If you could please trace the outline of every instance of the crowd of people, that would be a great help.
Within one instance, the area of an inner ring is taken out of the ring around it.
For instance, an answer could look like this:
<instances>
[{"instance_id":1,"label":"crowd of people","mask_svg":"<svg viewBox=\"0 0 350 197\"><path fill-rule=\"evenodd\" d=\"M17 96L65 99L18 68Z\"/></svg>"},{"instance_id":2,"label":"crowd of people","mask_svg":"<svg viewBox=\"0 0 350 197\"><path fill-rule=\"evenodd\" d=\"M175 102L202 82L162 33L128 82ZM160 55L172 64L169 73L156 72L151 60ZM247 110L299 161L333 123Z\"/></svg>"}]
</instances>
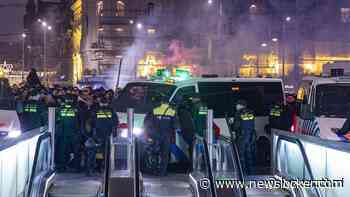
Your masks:
<instances>
[{"instance_id":1,"label":"crowd of people","mask_svg":"<svg viewBox=\"0 0 350 197\"><path fill-rule=\"evenodd\" d=\"M48 113L48 107L56 107L56 166L59 171L81 171L85 170L90 175L102 170L103 164L105 142L105 138L118 123L118 119L112 109L111 104L115 96L113 90L108 90L101 88L95 90L90 87L79 88L71 86L67 87L59 85L54 85L49 87L43 86L33 70L28 77L26 82L11 87L12 94L14 97L15 105L20 119L22 132L29 131L47 125Z\"/></svg>"}]
</instances>

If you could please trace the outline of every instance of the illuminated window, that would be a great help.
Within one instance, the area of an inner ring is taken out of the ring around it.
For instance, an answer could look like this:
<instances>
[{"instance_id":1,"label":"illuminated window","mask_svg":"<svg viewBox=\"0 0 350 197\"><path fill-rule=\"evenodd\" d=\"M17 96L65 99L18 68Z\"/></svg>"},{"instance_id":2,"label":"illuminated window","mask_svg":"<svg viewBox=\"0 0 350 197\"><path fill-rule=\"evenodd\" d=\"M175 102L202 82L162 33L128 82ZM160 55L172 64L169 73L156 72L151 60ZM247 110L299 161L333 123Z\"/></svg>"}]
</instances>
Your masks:
<instances>
[{"instance_id":1,"label":"illuminated window","mask_svg":"<svg viewBox=\"0 0 350 197\"><path fill-rule=\"evenodd\" d=\"M156 29L152 28L151 28L147 30L148 34L155 34L156 33Z\"/></svg>"},{"instance_id":2,"label":"illuminated window","mask_svg":"<svg viewBox=\"0 0 350 197\"><path fill-rule=\"evenodd\" d=\"M343 23L349 23L350 21L350 8L341 8L341 19Z\"/></svg>"},{"instance_id":3,"label":"illuminated window","mask_svg":"<svg viewBox=\"0 0 350 197\"><path fill-rule=\"evenodd\" d=\"M124 2L117 0L116 3L116 16L125 16L125 6Z\"/></svg>"},{"instance_id":4,"label":"illuminated window","mask_svg":"<svg viewBox=\"0 0 350 197\"><path fill-rule=\"evenodd\" d=\"M104 1L100 0L97 2L97 15L99 16L103 16L103 2Z\"/></svg>"}]
</instances>

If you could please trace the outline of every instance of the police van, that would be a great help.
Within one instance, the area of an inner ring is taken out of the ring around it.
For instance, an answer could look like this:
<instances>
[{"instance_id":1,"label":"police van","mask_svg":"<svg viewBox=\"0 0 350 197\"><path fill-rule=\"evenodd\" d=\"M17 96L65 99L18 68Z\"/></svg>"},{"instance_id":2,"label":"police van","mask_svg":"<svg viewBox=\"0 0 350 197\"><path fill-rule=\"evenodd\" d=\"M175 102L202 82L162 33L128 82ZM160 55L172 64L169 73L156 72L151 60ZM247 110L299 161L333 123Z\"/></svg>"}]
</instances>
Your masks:
<instances>
[{"instance_id":1,"label":"police van","mask_svg":"<svg viewBox=\"0 0 350 197\"><path fill-rule=\"evenodd\" d=\"M333 132L342 127L350 110L350 77L308 77L304 78L297 93L297 112L295 120L292 127L292 131L298 133L315 136L326 139L333 140L342 140Z\"/></svg>"},{"instance_id":2,"label":"police van","mask_svg":"<svg viewBox=\"0 0 350 197\"><path fill-rule=\"evenodd\" d=\"M126 118L126 108L135 108L135 131L141 131L142 124L146 113L150 111L155 106L151 99L156 94L160 92L169 99L169 102L176 102L177 98L190 96L199 92L202 102L206 104L209 109L213 109L214 113L214 123L215 127L221 135L230 136L226 118L234 116L234 107L236 102L241 99L246 100L250 109L253 110L256 116L256 129L258 137L267 136L264 129L268 122L268 117L271 106L276 103L285 103L284 93L282 80L278 79L264 78L217 78L212 77L208 78L195 78L170 84L162 82L150 81L131 82L127 84L115 102L114 106L117 111L121 123L125 128Z\"/></svg>"}]
</instances>

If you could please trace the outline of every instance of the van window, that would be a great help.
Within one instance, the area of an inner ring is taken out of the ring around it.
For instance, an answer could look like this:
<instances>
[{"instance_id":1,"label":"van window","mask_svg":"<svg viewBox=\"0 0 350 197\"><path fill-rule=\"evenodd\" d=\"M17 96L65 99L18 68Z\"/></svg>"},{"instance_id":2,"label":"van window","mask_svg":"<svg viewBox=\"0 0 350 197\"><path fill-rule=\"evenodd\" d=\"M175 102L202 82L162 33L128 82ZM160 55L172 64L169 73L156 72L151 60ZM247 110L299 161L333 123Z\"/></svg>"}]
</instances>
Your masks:
<instances>
[{"instance_id":1,"label":"van window","mask_svg":"<svg viewBox=\"0 0 350 197\"><path fill-rule=\"evenodd\" d=\"M222 118L226 115L233 116L235 108L235 104L238 100L243 99L248 102L248 107L253 110L257 116L268 116L269 110L271 106L275 103L283 103L283 93L282 84L279 82L199 82L199 90L202 100L209 108L214 110L214 116L217 118Z\"/></svg>"},{"instance_id":2,"label":"van window","mask_svg":"<svg viewBox=\"0 0 350 197\"><path fill-rule=\"evenodd\" d=\"M127 108L134 108L136 113L146 113L150 111L155 105L153 98L159 95L161 95L169 99L175 90L177 86L167 84L155 83L139 82L134 83L130 83L124 88L120 94L113 103L113 107L119 112L125 112Z\"/></svg>"},{"instance_id":3,"label":"van window","mask_svg":"<svg viewBox=\"0 0 350 197\"><path fill-rule=\"evenodd\" d=\"M322 85L318 85L316 89L316 108L315 113L316 111L316 116L337 117L342 118L347 117L348 113L350 110L350 100L349 102L350 94L350 84L326 84Z\"/></svg>"},{"instance_id":4,"label":"van window","mask_svg":"<svg viewBox=\"0 0 350 197\"><path fill-rule=\"evenodd\" d=\"M175 102L179 99L181 99L181 97L184 98L195 94L195 87L193 86L186 86L188 87L183 87L179 89L176 93L176 94L174 98Z\"/></svg>"}]
</instances>

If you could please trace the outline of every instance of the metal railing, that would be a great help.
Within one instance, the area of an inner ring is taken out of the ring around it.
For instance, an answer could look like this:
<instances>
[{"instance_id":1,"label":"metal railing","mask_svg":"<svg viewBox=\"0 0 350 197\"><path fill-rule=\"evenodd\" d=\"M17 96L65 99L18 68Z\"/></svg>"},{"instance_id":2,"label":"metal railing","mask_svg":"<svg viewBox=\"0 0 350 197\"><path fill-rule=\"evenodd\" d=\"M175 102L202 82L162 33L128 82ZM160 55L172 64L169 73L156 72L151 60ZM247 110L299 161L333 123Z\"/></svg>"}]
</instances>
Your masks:
<instances>
[{"instance_id":1,"label":"metal railing","mask_svg":"<svg viewBox=\"0 0 350 197\"><path fill-rule=\"evenodd\" d=\"M304 193L309 194L306 196L348 196L350 193L349 185L346 179L350 178L350 173L346 170L343 169L350 164L350 144L321 139L317 137L307 136L295 134L283 131L275 130L273 133L273 163L272 163L274 174L286 179L313 180L313 181L322 180L327 180L331 183L336 184L337 188L321 188L315 186L311 188L298 188ZM342 186L338 184L342 182Z\"/></svg>"}]
</instances>

